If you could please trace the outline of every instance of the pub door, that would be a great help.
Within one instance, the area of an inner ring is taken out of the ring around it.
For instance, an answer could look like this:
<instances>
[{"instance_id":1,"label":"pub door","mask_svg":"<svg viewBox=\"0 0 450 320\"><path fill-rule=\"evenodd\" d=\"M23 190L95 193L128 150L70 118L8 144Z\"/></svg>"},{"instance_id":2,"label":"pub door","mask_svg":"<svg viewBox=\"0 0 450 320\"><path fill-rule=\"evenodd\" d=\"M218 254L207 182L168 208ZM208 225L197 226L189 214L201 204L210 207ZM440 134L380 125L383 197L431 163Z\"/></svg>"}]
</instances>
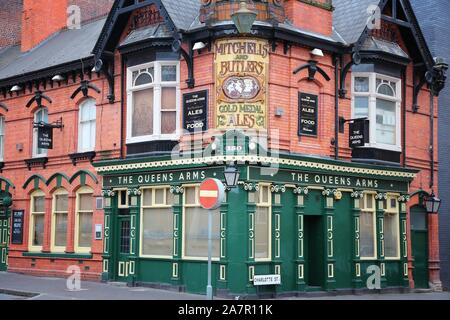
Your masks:
<instances>
[{"instance_id":1,"label":"pub door","mask_svg":"<svg viewBox=\"0 0 450 320\"><path fill-rule=\"evenodd\" d=\"M424 207L420 206L413 206L410 211L411 217L411 242L412 246L413 270L413 276L415 288L429 288L428 280L429 282L428 267L428 234L427 213Z\"/></svg>"},{"instance_id":2,"label":"pub door","mask_svg":"<svg viewBox=\"0 0 450 320\"><path fill-rule=\"evenodd\" d=\"M8 248L10 233L10 227L9 218L7 214L7 211L0 211L0 271L5 271L7 270L8 262Z\"/></svg>"},{"instance_id":3,"label":"pub door","mask_svg":"<svg viewBox=\"0 0 450 320\"><path fill-rule=\"evenodd\" d=\"M126 281L130 273L130 263L129 259L131 246L131 221L130 216L124 215L126 216L118 216L118 235L117 240L118 242L116 247L117 249L117 269L116 279L119 281Z\"/></svg>"}]
</instances>

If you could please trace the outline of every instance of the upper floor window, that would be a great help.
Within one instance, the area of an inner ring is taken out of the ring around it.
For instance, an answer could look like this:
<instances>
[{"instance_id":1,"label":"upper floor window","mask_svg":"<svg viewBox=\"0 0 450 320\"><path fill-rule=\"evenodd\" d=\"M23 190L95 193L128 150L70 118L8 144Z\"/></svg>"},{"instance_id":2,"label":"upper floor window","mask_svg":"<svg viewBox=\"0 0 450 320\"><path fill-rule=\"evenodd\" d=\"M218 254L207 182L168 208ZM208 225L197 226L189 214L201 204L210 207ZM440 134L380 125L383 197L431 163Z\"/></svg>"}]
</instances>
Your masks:
<instances>
[{"instance_id":1,"label":"upper floor window","mask_svg":"<svg viewBox=\"0 0 450 320\"><path fill-rule=\"evenodd\" d=\"M401 81L398 79L374 73L353 73L353 114L352 118L362 118L367 117L370 121L370 132L369 143L365 146L401 152L401 133L400 129L401 125L400 113L401 97Z\"/></svg>"},{"instance_id":2,"label":"upper floor window","mask_svg":"<svg viewBox=\"0 0 450 320\"><path fill-rule=\"evenodd\" d=\"M87 152L95 150L96 130L96 105L94 99L89 99L80 104L79 117L79 125L78 148L78 152Z\"/></svg>"},{"instance_id":3,"label":"upper floor window","mask_svg":"<svg viewBox=\"0 0 450 320\"><path fill-rule=\"evenodd\" d=\"M155 140L178 140L180 97L180 80L179 62L153 62L146 64L128 68L127 85L128 92L127 125L127 143L134 143Z\"/></svg>"},{"instance_id":4,"label":"upper floor window","mask_svg":"<svg viewBox=\"0 0 450 320\"><path fill-rule=\"evenodd\" d=\"M38 128L33 128L33 156L34 158L39 157L46 157L47 155L47 150L45 149L38 148ZM46 123L48 123L48 112L47 108L40 108L35 112L34 117L34 122L37 123L41 122Z\"/></svg>"},{"instance_id":5,"label":"upper floor window","mask_svg":"<svg viewBox=\"0 0 450 320\"><path fill-rule=\"evenodd\" d=\"M5 138L4 140L5 130L5 118L4 116L0 116L0 162L4 161L4 144Z\"/></svg>"}]
</instances>

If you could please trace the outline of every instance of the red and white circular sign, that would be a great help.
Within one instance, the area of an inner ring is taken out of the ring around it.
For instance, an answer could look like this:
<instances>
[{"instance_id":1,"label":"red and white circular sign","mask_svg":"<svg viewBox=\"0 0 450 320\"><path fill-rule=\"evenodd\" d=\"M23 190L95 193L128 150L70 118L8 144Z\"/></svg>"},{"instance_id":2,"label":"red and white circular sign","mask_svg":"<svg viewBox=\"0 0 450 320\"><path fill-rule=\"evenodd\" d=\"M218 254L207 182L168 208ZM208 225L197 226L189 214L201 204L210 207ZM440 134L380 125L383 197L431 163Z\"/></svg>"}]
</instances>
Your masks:
<instances>
[{"instance_id":1,"label":"red and white circular sign","mask_svg":"<svg viewBox=\"0 0 450 320\"><path fill-rule=\"evenodd\" d=\"M219 179L207 179L202 182L200 186L199 194L199 198L200 204L204 209L213 210L219 208L222 203L224 199L225 193L225 189L223 184Z\"/></svg>"}]
</instances>

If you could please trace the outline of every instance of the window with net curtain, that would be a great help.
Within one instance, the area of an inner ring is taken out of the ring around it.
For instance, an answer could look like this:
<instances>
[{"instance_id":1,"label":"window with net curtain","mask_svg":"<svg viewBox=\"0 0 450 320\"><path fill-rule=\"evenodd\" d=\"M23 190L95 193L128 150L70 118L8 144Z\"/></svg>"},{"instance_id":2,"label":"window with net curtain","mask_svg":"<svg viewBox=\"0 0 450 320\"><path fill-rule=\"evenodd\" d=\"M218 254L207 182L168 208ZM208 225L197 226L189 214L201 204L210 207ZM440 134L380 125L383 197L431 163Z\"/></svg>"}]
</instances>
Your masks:
<instances>
[{"instance_id":1,"label":"window with net curtain","mask_svg":"<svg viewBox=\"0 0 450 320\"><path fill-rule=\"evenodd\" d=\"M78 146L79 152L87 152L95 150L96 130L96 104L94 99L87 99L80 105L79 116L79 131Z\"/></svg>"},{"instance_id":2,"label":"window with net curtain","mask_svg":"<svg viewBox=\"0 0 450 320\"><path fill-rule=\"evenodd\" d=\"M364 118L366 117L370 120L371 126L375 126L375 136L370 139L371 143L388 146L400 147L400 142L396 136L400 126L397 109L399 107L400 99L398 89L400 81L390 79L374 74L370 74L362 76L356 74L353 79L354 88L353 89L353 118Z\"/></svg>"},{"instance_id":3,"label":"window with net curtain","mask_svg":"<svg viewBox=\"0 0 450 320\"><path fill-rule=\"evenodd\" d=\"M93 204L93 191L89 188L85 188L77 192L77 231L77 241L76 246L79 251L89 251L92 245L93 223L93 213L94 209Z\"/></svg>"},{"instance_id":4,"label":"window with net curtain","mask_svg":"<svg viewBox=\"0 0 450 320\"><path fill-rule=\"evenodd\" d=\"M255 259L258 260L271 259L270 252L271 224L270 222L271 216L271 192L269 186L261 186L258 192L255 192L254 197L254 201L256 205L256 211L254 217L255 239Z\"/></svg>"},{"instance_id":5,"label":"window with net curtain","mask_svg":"<svg viewBox=\"0 0 450 320\"><path fill-rule=\"evenodd\" d=\"M33 157L43 157L47 156L47 150L45 149L38 148L38 128L33 128ZM35 112L34 117L34 122L37 123L48 123L48 109L46 108L40 108Z\"/></svg>"},{"instance_id":6,"label":"window with net curtain","mask_svg":"<svg viewBox=\"0 0 450 320\"><path fill-rule=\"evenodd\" d=\"M67 242L67 232L68 210L68 193L64 190L58 190L54 197L54 204L53 219L54 217L53 226L53 247L61 250L65 249Z\"/></svg>"},{"instance_id":7,"label":"window with net curtain","mask_svg":"<svg viewBox=\"0 0 450 320\"><path fill-rule=\"evenodd\" d=\"M179 80L179 62L153 62L141 66L129 68L128 96L131 107L129 105L128 138L129 142L137 142L154 139L175 139L177 131L177 117L179 106L180 93Z\"/></svg>"},{"instance_id":8,"label":"window with net curtain","mask_svg":"<svg viewBox=\"0 0 450 320\"><path fill-rule=\"evenodd\" d=\"M144 189L142 193L142 215L141 238L141 256L173 257L173 211L174 197L169 188L152 188Z\"/></svg>"},{"instance_id":9,"label":"window with net curtain","mask_svg":"<svg viewBox=\"0 0 450 320\"><path fill-rule=\"evenodd\" d=\"M42 247L43 243L44 235L44 228L45 206L45 197L42 191L38 190L33 193L31 197L31 221L32 219L31 228L31 240L30 245L33 247Z\"/></svg>"},{"instance_id":10,"label":"window with net curtain","mask_svg":"<svg viewBox=\"0 0 450 320\"><path fill-rule=\"evenodd\" d=\"M361 200L360 209L360 258L376 258L376 252L375 248L376 244L375 223L375 200L373 194L365 194Z\"/></svg>"},{"instance_id":11,"label":"window with net curtain","mask_svg":"<svg viewBox=\"0 0 450 320\"><path fill-rule=\"evenodd\" d=\"M385 205L384 226L384 233L385 257L393 259L400 258L400 254L399 250L400 246L400 232L399 211L399 207L397 199L393 196L391 196L385 201Z\"/></svg>"},{"instance_id":12,"label":"window with net curtain","mask_svg":"<svg viewBox=\"0 0 450 320\"><path fill-rule=\"evenodd\" d=\"M184 243L184 256L188 258L208 258L208 211L202 208L198 202L198 198L199 187L186 187L184 194ZM218 259L220 255L220 209L213 210L212 235L212 257Z\"/></svg>"}]
</instances>

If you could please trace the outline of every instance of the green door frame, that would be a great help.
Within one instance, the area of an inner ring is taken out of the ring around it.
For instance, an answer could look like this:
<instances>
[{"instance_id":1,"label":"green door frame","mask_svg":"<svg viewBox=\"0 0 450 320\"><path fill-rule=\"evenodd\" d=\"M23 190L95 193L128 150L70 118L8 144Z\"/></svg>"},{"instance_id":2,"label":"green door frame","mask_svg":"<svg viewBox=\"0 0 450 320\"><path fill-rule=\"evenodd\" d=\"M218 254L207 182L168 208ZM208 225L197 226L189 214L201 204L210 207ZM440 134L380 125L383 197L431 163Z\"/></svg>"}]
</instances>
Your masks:
<instances>
[{"instance_id":1,"label":"green door frame","mask_svg":"<svg viewBox=\"0 0 450 320\"><path fill-rule=\"evenodd\" d=\"M0 214L0 271L6 271L8 266L8 256L10 237L10 217L8 208L1 209Z\"/></svg>"},{"instance_id":2,"label":"green door frame","mask_svg":"<svg viewBox=\"0 0 450 320\"><path fill-rule=\"evenodd\" d=\"M118 230L116 244L116 265L114 278L118 281L122 281L126 282L130 273L130 264L131 232L131 216L130 215L126 216L117 216L117 224Z\"/></svg>"},{"instance_id":3,"label":"green door frame","mask_svg":"<svg viewBox=\"0 0 450 320\"><path fill-rule=\"evenodd\" d=\"M430 288L428 283L429 279L428 256L429 252L428 231L428 216L425 208L421 206L415 206L411 208L411 244L412 248L413 270L413 276L415 288ZM417 215L416 219L413 219L413 215Z\"/></svg>"}]
</instances>

